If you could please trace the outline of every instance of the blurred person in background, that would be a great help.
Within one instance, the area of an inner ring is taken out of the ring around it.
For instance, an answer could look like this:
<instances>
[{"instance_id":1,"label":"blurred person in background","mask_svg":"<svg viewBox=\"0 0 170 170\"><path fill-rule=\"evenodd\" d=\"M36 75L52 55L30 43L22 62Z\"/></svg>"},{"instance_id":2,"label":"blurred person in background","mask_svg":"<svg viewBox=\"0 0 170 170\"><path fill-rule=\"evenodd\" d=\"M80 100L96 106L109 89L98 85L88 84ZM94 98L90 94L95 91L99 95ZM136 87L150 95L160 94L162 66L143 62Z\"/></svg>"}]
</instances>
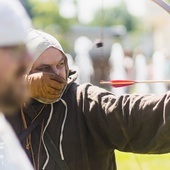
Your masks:
<instances>
[{"instance_id":1,"label":"blurred person in background","mask_svg":"<svg viewBox=\"0 0 170 170\"><path fill-rule=\"evenodd\" d=\"M0 31L0 170L33 170L32 166L30 162L22 148L16 136L11 127L4 117L4 114L10 114L15 111L19 107L20 103L24 101L27 93L27 88L23 80L23 76L31 60L30 56L27 51L25 44L28 30L31 26L31 22L26 13L24 9L21 5L17 0L0 0L0 24L1 22Z\"/></svg>"},{"instance_id":2,"label":"blurred person in background","mask_svg":"<svg viewBox=\"0 0 170 170\"><path fill-rule=\"evenodd\" d=\"M79 81L80 83L84 83L91 82L91 77L93 76L94 72L92 58L91 60L90 55L89 53L92 48L92 43L90 39L84 36L80 36L75 40L74 49L76 53L75 61L78 68L79 76ZM86 64L86 67L83 66Z\"/></svg>"},{"instance_id":3,"label":"blurred person in background","mask_svg":"<svg viewBox=\"0 0 170 170\"><path fill-rule=\"evenodd\" d=\"M117 96L106 90L88 83L80 85L75 82L77 75L75 71L70 71L68 67L66 55L58 41L50 35L41 31L35 30L29 31L29 48L34 56L34 62L29 73L26 77L29 87L31 100L23 104L21 108L20 113L10 120L26 151L33 163L36 170L56 170L60 169L65 170L116 170L115 148L120 151L144 154L160 154L170 152L170 93L159 94L147 94L143 95L135 94L128 94ZM86 62L84 66L86 69Z\"/></svg>"}]
</instances>

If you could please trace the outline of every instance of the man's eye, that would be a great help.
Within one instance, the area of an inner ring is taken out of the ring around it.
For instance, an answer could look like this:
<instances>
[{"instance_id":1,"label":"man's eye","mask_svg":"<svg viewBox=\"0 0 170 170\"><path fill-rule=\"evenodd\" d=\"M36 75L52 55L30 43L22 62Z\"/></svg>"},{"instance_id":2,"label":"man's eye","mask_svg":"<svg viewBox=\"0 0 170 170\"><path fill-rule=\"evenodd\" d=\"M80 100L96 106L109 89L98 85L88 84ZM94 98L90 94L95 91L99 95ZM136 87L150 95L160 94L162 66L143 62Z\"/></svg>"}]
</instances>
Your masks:
<instances>
[{"instance_id":1,"label":"man's eye","mask_svg":"<svg viewBox=\"0 0 170 170\"><path fill-rule=\"evenodd\" d=\"M65 64L64 60L63 62L61 62L56 66L61 69Z\"/></svg>"},{"instance_id":2,"label":"man's eye","mask_svg":"<svg viewBox=\"0 0 170 170\"><path fill-rule=\"evenodd\" d=\"M45 71L49 70L50 67L48 66L43 66L36 69L40 71Z\"/></svg>"}]
</instances>

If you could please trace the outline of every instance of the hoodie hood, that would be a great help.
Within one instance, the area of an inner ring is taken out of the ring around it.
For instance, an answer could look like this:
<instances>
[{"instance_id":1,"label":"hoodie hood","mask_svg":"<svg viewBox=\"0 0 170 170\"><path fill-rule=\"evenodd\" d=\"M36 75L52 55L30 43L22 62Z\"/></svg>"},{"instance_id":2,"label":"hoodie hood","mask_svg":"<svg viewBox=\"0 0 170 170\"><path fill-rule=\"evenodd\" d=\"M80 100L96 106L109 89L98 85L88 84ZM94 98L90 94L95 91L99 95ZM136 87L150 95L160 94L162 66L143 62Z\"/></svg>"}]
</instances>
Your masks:
<instances>
[{"instance_id":1,"label":"hoodie hood","mask_svg":"<svg viewBox=\"0 0 170 170\"><path fill-rule=\"evenodd\" d=\"M66 59L66 71L68 76L68 68L67 57L61 45L58 40L49 34L39 30L31 29L28 33L28 42L27 46L30 52L33 56L33 63L29 71L31 71L32 67L34 63L40 56L44 51L51 47L53 47L62 52Z\"/></svg>"},{"instance_id":2,"label":"hoodie hood","mask_svg":"<svg viewBox=\"0 0 170 170\"><path fill-rule=\"evenodd\" d=\"M49 48L51 47L55 48L61 52L64 55L65 59L66 63L65 61L66 73L68 79L69 71L67 59L67 57L62 47L56 38L55 38L49 34L42 31L37 30L33 29L31 29L28 34L28 48L31 53L33 56L33 61L32 65L29 70L29 74L28 72L29 75L35 62L41 55L44 52ZM59 101L63 94L65 89L66 89L67 85L63 88L63 90L61 94L60 98L53 101L48 102L43 99L39 98L37 98L35 99L42 103L49 104Z\"/></svg>"},{"instance_id":3,"label":"hoodie hood","mask_svg":"<svg viewBox=\"0 0 170 170\"><path fill-rule=\"evenodd\" d=\"M28 33L28 48L33 55L33 62L35 62L42 53L50 47L53 47L59 50L60 51L66 56L66 55L63 49L57 39L52 36L49 34L39 30L31 29Z\"/></svg>"},{"instance_id":4,"label":"hoodie hood","mask_svg":"<svg viewBox=\"0 0 170 170\"><path fill-rule=\"evenodd\" d=\"M78 76L78 75L77 71L73 70L69 70L69 73L67 81L68 85L69 85L74 82L75 82Z\"/></svg>"},{"instance_id":5,"label":"hoodie hood","mask_svg":"<svg viewBox=\"0 0 170 170\"><path fill-rule=\"evenodd\" d=\"M38 101L42 103L50 104L50 111L49 116L46 123L43 131L42 132L41 140L46 154L46 159L43 165L43 168L41 169L45 170L47 165L49 162L49 152L46 145L44 140L44 136L49 125L51 121L53 114L53 110L54 106L53 103L61 101L63 104L65 108L64 115L64 117L61 128L59 143L59 150L61 157L62 160L64 160L63 145L62 147L63 136L65 124L67 117L67 112L68 110L66 102L62 99L62 97L64 93L68 89L70 84L74 81L76 80L76 72L70 71L69 71L68 67L67 59L66 61L66 68L67 80L67 84L64 88L59 98L55 101L48 103L45 102L40 99L35 99ZM35 30L31 30L28 35L28 48L33 55L33 62L35 62L39 57L42 53L50 47L53 47L57 49L64 54L65 57L67 58L59 42L55 38L48 34L41 31Z\"/></svg>"}]
</instances>

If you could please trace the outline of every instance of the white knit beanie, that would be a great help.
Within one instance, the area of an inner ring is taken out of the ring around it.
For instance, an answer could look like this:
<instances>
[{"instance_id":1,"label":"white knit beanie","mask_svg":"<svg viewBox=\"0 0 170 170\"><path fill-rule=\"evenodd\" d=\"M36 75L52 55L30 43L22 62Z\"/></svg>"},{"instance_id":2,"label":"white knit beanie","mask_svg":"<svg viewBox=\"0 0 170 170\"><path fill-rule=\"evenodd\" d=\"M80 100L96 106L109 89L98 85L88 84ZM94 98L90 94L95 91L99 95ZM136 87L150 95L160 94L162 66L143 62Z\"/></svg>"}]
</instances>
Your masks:
<instances>
[{"instance_id":1,"label":"white knit beanie","mask_svg":"<svg viewBox=\"0 0 170 170\"><path fill-rule=\"evenodd\" d=\"M0 47L6 46L10 46L24 43L26 42L27 34L28 29L31 28L31 21L28 16L25 10L21 4L18 0L0 0Z\"/></svg>"}]
</instances>

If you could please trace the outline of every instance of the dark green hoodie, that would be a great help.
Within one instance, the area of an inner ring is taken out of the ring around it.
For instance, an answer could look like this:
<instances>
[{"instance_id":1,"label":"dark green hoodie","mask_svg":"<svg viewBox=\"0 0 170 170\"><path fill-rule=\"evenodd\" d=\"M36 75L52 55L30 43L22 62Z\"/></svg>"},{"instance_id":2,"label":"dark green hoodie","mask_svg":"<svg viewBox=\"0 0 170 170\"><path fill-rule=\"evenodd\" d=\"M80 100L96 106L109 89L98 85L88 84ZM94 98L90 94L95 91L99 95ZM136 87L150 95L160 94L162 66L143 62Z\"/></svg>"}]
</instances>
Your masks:
<instances>
[{"instance_id":1,"label":"dark green hoodie","mask_svg":"<svg viewBox=\"0 0 170 170\"><path fill-rule=\"evenodd\" d=\"M168 92L164 94L156 95L151 94L141 95L136 94L116 96L112 93L91 84L87 84L79 85L74 82L75 78L75 72L70 72L69 83L63 95L61 100L53 104L52 116L46 130L59 150L62 158L64 158L71 170L116 170L115 154L114 153L115 149L126 152L153 154L166 153L170 151L170 93ZM47 159L47 155L45 151L44 146L40 141L41 127L45 127L49 118L51 109L51 105L49 104L42 110L48 114L45 118L31 134L31 139L37 170L41 169ZM25 106L24 112L28 125L33 120L44 104L36 101L32 100L29 105ZM23 125L20 113L13 118L8 119L11 123L18 135L20 135L23 130ZM60 169L49 152L49 160L45 169L48 170L58 170ZM23 142L23 148L27 147ZM63 131L61 128L63 125Z\"/></svg>"}]
</instances>

